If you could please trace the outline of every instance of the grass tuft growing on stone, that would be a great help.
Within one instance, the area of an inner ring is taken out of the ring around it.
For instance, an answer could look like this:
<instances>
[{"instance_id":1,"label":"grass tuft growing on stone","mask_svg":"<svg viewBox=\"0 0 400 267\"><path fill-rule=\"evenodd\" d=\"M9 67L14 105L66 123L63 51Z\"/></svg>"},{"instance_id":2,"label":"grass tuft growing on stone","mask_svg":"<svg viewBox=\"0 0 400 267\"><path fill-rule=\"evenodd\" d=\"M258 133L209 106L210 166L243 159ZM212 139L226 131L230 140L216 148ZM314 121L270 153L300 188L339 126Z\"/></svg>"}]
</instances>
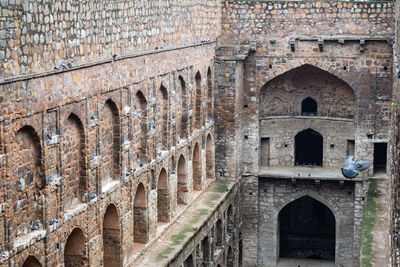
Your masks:
<instances>
[{"instance_id":1,"label":"grass tuft growing on stone","mask_svg":"<svg viewBox=\"0 0 400 267\"><path fill-rule=\"evenodd\" d=\"M360 267L367 267L372 266L372 262L375 256L372 248L373 240L372 231L375 225L376 220L376 216L378 209L378 207L375 201L374 197L377 193L377 179L368 179L369 185L365 203L364 205L363 218L362 229L361 244Z\"/></svg>"},{"instance_id":2,"label":"grass tuft growing on stone","mask_svg":"<svg viewBox=\"0 0 400 267\"><path fill-rule=\"evenodd\" d=\"M171 252L175 250L173 247L167 247L164 251L157 255L156 260L159 261L163 260L164 259L168 258L167 255L171 253Z\"/></svg>"},{"instance_id":3,"label":"grass tuft growing on stone","mask_svg":"<svg viewBox=\"0 0 400 267\"><path fill-rule=\"evenodd\" d=\"M185 225L183 229L177 234L172 236L172 241L173 245L177 245L181 244L181 243L185 238L187 233L194 232L194 230L193 226L189 225Z\"/></svg>"},{"instance_id":4,"label":"grass tuft growing on stone","mask_svg":"<svg viewBox=\"0 0 400 267\"><path fill-rule=\"evenodd\" d=\"M226 192L228 188L227 186L227 182L226 181L219 180L217 181L216 181L214 189L213 187L213 192L217 192L222 193Z\"/></svg>"}]
</instances>

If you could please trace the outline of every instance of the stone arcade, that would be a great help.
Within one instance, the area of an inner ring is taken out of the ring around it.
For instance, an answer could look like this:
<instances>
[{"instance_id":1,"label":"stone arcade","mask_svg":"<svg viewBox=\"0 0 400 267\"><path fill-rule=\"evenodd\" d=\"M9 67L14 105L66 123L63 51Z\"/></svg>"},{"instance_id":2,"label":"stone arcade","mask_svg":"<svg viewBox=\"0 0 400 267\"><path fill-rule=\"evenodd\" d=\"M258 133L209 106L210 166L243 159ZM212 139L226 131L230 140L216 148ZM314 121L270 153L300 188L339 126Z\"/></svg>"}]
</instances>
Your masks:
<instances>
[{"instance_id":1,"label":"stone arcade","mask_svg":"<svg viewBox=\"0 0 400 267\"><path fill-rule=\"evenodd\" d=\"M1 0L0 15L0 266L38 267L43 266L247 266L399 266L398 190L400 152L399 105L398 27L396 14L400 6L395 2L356 2L175 0L157 1L69 1ZM348 155L372 162L373 167L351 180L344 178L339 171Z\"/></svg>"}]
</instances>

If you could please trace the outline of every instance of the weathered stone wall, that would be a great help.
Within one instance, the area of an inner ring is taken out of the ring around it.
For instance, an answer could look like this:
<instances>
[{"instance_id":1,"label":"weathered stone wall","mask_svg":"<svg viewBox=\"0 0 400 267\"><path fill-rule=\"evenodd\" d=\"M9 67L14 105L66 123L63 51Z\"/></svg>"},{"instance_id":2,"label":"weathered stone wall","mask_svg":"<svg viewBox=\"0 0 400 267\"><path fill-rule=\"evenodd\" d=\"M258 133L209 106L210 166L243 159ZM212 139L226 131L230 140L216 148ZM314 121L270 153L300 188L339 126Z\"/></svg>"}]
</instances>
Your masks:
<instances>
[{"instance_id":1,"label":"weathered stone wall","mask_svg":"<svg viewBox=\"0 0 400 267\"><path fill-rule=\"evenodd\" d=\"M19 74L37 73L43 71L49 71L56 67L63 68L62 62L68 69L68 64L78 65L101 60L110 60L114 54L123 55L158 49L179 47L208 40L215 40L219 33L220 16L219 12L219 2L213 1L194 2L190 0L148 1L135 1L121 0L112 2L87 0L78 2L74 1L5 1L1 2L2 14L0 37L0 77L8 77Z\"/></svg>"},{"instance_id":2,"label":"weathered stone wall","mask_svg":"<svg viewBox=\"0 0 400 267\"><path fill-rule=\"evenodd\" d=\"M76 3L68 2L2 1L3 16L0 33L0 46L5 49L0 53L1 79L0 138L1 147L0 240L1 266L22 265L29 255L36 257L43 266L57 266L65 263L64 254L66 247L83 247L77 255L68 255L92 266L103 266L103 248L118 241L120 246L116 251L122 265L131 262L138 250L136 241L152 243L157 235L157 221L171 221L177 214L177 161L182 154L185 159L188 190L186 201L191 203L193 190L202 191L212 179L207 180L206 169L214 169L213 157L206 158L214 146L214 123L211 116L206 120L207 114L213 114L213 89L215 40L219 33L220 7L218 2L173 1L137 2L122 1L109 3L89 1ZM120 231L103 232L103 218L111 204L116 206ZM162 168L165 172L165 180L158 191L159 176ZM81 231L83 236L70 242L70 234ZM194 147L198 149L195 159L198 167L192 168ZM144 188L143 198L135 198L140 186ZM135 230L136 217L146 218ZM196 131L194 127L196 113L201 119ZM145 203L135 206L136 199ZM193 176L198 181L193 189ZM159 205L157 193L162 194Z\"/></svg>"}]
</instances>

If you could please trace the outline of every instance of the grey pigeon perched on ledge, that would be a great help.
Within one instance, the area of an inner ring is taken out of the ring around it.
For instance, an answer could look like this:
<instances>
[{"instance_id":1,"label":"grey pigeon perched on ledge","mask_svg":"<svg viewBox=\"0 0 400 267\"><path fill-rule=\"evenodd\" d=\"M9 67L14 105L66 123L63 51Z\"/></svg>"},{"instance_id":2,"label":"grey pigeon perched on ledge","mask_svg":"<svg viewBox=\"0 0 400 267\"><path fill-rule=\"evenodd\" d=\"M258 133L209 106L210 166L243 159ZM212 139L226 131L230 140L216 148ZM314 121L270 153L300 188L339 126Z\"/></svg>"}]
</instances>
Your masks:
<instances>
[{"instance_id":1,"label":"grey pigeon perched on ledge","mask_svg":"<svg viewBox=\"0 0 400 267\"><path fill-rule=\"evenodd\" d=\"M349 156L346 161L345 166L345 167L341 169L344 177L351 179L355 178L359 173L360 172L365 170L369 168L371 164L369 163L371 162L363 161L358 161L354 159L354 156Z\"/></svg>"}]
</instances>

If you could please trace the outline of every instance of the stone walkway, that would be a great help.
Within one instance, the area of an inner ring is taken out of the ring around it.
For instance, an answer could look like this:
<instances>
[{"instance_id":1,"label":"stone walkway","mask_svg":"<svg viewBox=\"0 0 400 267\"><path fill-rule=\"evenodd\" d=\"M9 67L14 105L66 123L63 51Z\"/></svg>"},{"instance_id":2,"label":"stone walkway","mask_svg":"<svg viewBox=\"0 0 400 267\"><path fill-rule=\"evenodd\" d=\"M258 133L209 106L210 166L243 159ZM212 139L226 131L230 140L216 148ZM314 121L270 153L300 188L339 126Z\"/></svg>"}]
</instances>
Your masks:
<instances>
[{"instance_id":1,"label":"stone walkway","mask_svg":"<svg viewBox=\"0 0 400 267\"><path fill-rule=\"evenodd\" d=\"M369 186L366 201L370 201L364 205L364 215L363 220L367 220L363 223L363 227L367 227L363 231L361 244L360 263L361 267L371 266L382 267L390 266L390 246L389 242L390 232L390 209L391 205L390 198L390 185L389 178L385 175L381 175L369 180ZM375 219L371 220L372 215Z\"/></svg>"},{"instance_id":2,"label":"stone walkway","mask_svg":"<svg viewBox=\"0 0 400 267\"><path fill-rule=\"evenodd\" d=\"M200 196L191 203L189 207L175 222L168 226L158 240L148 247L147 247L145 252L133 259L128 264L128 266L139 266L144 267L165 266L175 256L194 233L207 219L212 212L225 197L227 193L227 188L231 188L231 184L223 182L213 182L209 187L202 192Z\"/></svg>"}]
</instances>

